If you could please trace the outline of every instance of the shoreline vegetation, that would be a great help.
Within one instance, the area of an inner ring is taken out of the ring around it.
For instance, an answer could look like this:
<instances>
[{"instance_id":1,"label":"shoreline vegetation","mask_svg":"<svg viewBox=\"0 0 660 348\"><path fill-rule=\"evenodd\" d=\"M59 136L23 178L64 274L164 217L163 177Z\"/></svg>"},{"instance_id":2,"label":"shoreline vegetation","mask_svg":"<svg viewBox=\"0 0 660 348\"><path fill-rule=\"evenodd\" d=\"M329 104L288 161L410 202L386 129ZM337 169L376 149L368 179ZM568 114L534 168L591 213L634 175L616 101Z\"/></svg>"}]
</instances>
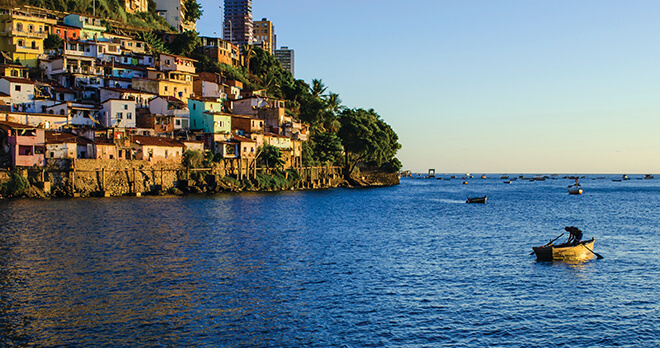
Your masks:
<instances>
[{"instance_id":1,"label":"shoreline vegetation","mask_svg":"<svg viewBox=\"0 0 660 348\"><path fill-rule=\"evenodd\" d=\"M112 166L102 168L86 169L84 164L61 168L52 165L47 169L28 169L0 171L0 199L43 198L118 197L152 195L159 196L168 195L211 194L250 192L298 191L337 188L378 187L399 185L399 174L377 170L360 170L345 179L343 167L315 167L280 169L259 168L251 173L233 167L227 168L217 165L206 168L194 168L179 166L151 166L143 161L131 161L126 161L123 167Z\"/></svg>"},{"instance_id":2,"label":"shoreline vegetation","mask_svg":"<svg viewBox=\"0 0 660 348\"><path fill-rule=\"evenodd\" d=\"M124 13L118 0L101 0L95 9L91 1L65 2L58 0L14 0L0 2L0 7L23 6L53 11L53 15L60 17L69 13L91 15L94 11L108 32L128 35L144 43L148 54L156 56L165 53L194 59L195 74L209 73L218 75L225 81L237 81L243 84L245 92L283 102L284 115L305 130L296 164L286 160L278 147L265 144L257 149L257 158L245 159L249 164L242 165L242 158L226 158L216 149L206 149L197 153L186 151L181 162L160 164L133 160L126 160L103 163L93 159L75 159L67 166L46 164L45 168L17 167L0 174L0 192L3 197L66 197L104 195L118 196L142 193L189 193L233 191L265 191L332 187L381 186L398 184L397 172L403 167L395 155L401 147L396 133L373 109L351 108L342 105L338 94L329 91L321 79L314 79L309 83L295 78L291 72L284 69L274 56L257 45L246 44L240 47L240 59L230 65L214 60L205 54L199 33L190 30L179 33L163 26L164 20L157 15L155 4L150 1L149 11L133 14ZM310 168L340 168L328 177L317 178L304 172ZM67 42L51 33L46 40L51 51L59 50ZM189 13L188 18L192 23L201 17L202 11L196 0L185 0L196 10ZM56 83L47 79L40 68L32 68L30 76L45 83ZM239 160L238 171L227 170L225 162ZM158 179L154 172L172 172L171 177ZM226 112L233 113L232 101L227 98ZM79 167L80 163L86 163L84 168ZM16 61L5 63L21 64Z\"/></svg>"}]
</instances>

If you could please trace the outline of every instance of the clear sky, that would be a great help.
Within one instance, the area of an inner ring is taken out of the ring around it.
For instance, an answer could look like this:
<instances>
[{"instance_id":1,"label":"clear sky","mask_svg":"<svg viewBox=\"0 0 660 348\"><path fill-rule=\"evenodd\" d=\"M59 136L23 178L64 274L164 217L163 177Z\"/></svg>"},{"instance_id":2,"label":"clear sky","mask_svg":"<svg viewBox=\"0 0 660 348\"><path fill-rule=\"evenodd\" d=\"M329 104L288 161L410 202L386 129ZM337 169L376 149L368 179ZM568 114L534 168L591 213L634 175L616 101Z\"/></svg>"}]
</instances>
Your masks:
<instances>
[{"instance_id":1,"label":"clear sky","mask_svg":"<svg viewBox=\"0 0 660 348\"><path fill-rule=\"evenodd\" d=\"M267 18L274 23L278 47L287 46L295 50L295 77L310 82L314 78L322 79L330 91L338 93L346 107L374 108L398 134L403 147L397 155L405 168L422 173L433 167L439 173L660 173L660 19L660 1L560 0L547 1L511 0L397 0L344 0L322 1L298 0L253 0L253 19ZM205 12L197 26L201 35L221 35L223 1L199 0Z\"/></svg>"}]
</instances>

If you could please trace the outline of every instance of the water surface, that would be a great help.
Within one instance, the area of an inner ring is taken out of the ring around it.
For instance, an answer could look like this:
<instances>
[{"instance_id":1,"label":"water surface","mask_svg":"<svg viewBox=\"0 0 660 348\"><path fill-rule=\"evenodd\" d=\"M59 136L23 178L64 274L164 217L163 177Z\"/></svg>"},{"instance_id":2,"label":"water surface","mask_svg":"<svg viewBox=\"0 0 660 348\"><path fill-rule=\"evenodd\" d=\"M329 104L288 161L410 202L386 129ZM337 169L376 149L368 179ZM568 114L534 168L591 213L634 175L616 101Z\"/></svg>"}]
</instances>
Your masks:
<instances>
[{"instance_id":1,"label":"water surface","mask_svg":"<svg viewBox=\"0 0 660 348\"><path fill-rule=\"evenodd\" d=\"M584 195L568 196L566 187L572 180L520 181L504 185L500 179L470 179L467 186L461 180L403 179L400 186L377 189L346 189L268 194L232 194L209 196L0 201L0 344L6 346L108 346L319 347L425 347L438 346L583 347L660 346L658 227L660 223L660 180L635 180L616 182L608 179L583 178ZM539 263L529 254L532 246L543 244L562 233L567 224L582 228L586 238L596 237L595 251L606 258L581 264ZM488 204L464 204L466 197L488 194Z\"/></svg>"}]
</instances>

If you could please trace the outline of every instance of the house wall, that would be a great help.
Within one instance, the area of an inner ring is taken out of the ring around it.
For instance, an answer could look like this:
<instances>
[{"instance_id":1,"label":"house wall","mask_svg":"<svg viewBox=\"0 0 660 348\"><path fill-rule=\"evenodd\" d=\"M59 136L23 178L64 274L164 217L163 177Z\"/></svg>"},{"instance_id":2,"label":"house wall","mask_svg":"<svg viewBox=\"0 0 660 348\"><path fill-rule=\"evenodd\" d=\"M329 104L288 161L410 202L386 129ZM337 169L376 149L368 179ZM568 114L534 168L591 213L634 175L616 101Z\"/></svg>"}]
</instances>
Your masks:
<instances>
[{"instance_id":1,"label":"house wall","mask_svg":"<svg viewBox=\"0 0 660 348\"><path fill-rule=\"evenodd\" d=\"M58 143L56 144L46 144L46 150L45 157L49 159L53 159L57 158L62 159L73 159L77 158L77 143Z\"/></svg>"}]
</instances>

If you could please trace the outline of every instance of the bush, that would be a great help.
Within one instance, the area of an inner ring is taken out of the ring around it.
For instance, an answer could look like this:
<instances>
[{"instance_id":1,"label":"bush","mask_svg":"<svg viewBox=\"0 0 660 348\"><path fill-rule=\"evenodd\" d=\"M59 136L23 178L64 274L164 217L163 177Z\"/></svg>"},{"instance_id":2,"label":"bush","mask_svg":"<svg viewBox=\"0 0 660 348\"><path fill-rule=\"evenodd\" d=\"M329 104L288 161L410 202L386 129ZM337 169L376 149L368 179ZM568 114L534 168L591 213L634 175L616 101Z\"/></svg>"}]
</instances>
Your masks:
<instances>
[{"instance_id":1,"label":"bush","mask_svg":"<svg viewBox=\"0 0 660 348\"><path fill-rule=\"evenodd\" d=\"M0 192L4 195L10 196L19 196L24 195L31 186L28 179L16 172L10 172L9 177L10 180L2 184L0 188Z\"/></svg>"},{"instance_id":2,"label":"bush","mask_svg":"<svg viewBox=\"0 0 660 348\"><path fill-rule=\"evenodd\" d=\"M293 185L301 180L301 177L297 170L293 169L290 169L285 172L281 171L275 171L271 174L267 174L257 173L256 178L260 189L278 190L285 189L292 187ZM286 172L290 173L287 180Z\"/></svg>"}]
</instances>

